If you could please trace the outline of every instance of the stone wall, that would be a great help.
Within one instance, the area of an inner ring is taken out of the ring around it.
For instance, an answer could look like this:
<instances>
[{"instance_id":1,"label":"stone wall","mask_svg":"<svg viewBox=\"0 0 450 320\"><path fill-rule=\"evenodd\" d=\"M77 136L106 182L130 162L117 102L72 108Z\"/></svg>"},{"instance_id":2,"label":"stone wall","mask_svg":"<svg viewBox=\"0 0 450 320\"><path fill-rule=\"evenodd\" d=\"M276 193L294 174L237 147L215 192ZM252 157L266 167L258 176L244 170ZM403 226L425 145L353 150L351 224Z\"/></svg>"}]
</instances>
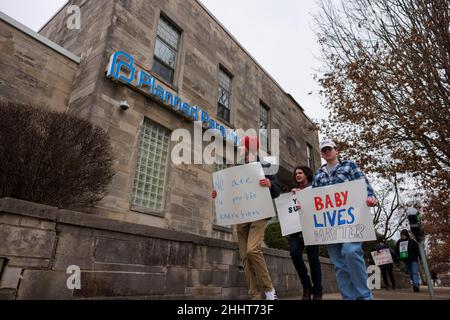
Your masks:
<instances>
[{"instance_id":1,"label":"stone wall","mask_svg":"<svg viewBox=\"0 0 450 320\"><path fill-rule=\"evenodd\" d=\"M440 276L439 274L440 286L446 287L450 287L450 274L441 274Z\"/></svg>"},{"instance_id":2,"label":"stone wall","mask_svg":"<svg viewBox=\"0 0 450 320\"><path fill-rule=\"evenodd\" d=\"M129 223L73 211L61 210L47 206L3 197L0 202L0 298L7 299L107 299L111 298L134 299L247 299L247 289L236 243L203 237L192 234ZM288 253L280 250L264 249L267 264L277 292L281 297L301 294L299 280ZM322 259L323 282L326 293L337 291L333 268L327 259ZM81 290L69 290L65 284L69 276L66 271L71 264L81 267Z\"/></svg>"},{"instance_id":3,"label":"stone wall","mask_svg":"<svg viewBox=\"0 0 450 320\"><path fill-rule=\"evenodd\" d=\"M55 51L47 45L40 42L14 27L0 18L0 99L6 101L33 105L34 106L47 108L58 111L66 111L69 104L69 97L77 70L78 64L67 57Z\"/></svg>"}]
</instances>

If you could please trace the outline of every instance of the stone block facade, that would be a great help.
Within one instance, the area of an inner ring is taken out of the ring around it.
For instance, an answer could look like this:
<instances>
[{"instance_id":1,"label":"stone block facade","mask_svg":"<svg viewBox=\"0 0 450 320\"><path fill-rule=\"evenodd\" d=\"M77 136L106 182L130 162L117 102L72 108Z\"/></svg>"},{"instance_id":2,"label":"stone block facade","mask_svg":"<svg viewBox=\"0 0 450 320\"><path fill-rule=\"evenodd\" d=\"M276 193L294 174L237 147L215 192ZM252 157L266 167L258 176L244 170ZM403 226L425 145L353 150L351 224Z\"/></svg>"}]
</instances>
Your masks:
<instances>
[{"instance_id":1,"label":"stone block facade","mask_svg":"<svg viewBox=\"0 0 450 320\"><path fill-rule=\"evenodd\" d=\"M277 177L286 186L292 183L291 171L299 164L306 164L307 144L312 148L313 167L317 168L320 164L317 132L299 104L288 95L207 10L200 2L193 0L184 1L168 0L107 1L73 0L66 5L80 5L82 20L81 30L69 30L64 26L67 15L64 7L39 33L81 57L80 63L69 100L69 111L86 118L104 128L110 137L117 160L115 164L116 175L104 200L93 212L102 216L124 221L181 231L224 240L237 240L232 230L214 227L213 204L210 195L214 166L187 164L179 165L169 164L165 183L164 208L161 212L146 212L132 205L133 187L138 156L139 136L144 119L150 119L172 132L180 127L193 132L192 124L162 104L159 100L147 97L125 85L112 81L104 75L111 55L116 51L123 51L135 57L136 66L155 77L163 88L204 109L213 116L217 115L218 76L220 68L224 68L232 75L231 96L231 121L224 124L231 128L240 129L259 128L260 104L264 102L270 109L270 129L280 129L280 172ZM162 15L179 27L181 37L173 83L167 83L152 70L158 22ZM121 113L118 103L127 100L131 109ZM170 142L170 149L176 144Z\"/></svg>"},{"instance_id":2,"label":"stone block facade","mask_svg":"<svg viewBox=\"0 0 450 320\"><path fill-rule=\"evenodd\" d=\"M247 289L236 243L181 232L129 223L72 211L61 210L43 205L3 197L0 201L0 299L224 299L247 299ZM265 248L264 252L270 273L279 297L301 295L301 285L288 252ZM325 292L337 292L333 268L328 259L322 259ZM70 265L77 265L81 270L81 289L68 289L66 282L71 274L66 273Z\"/></svg>"},{"instance_id":3,"label":"stone block facade","mask_svg":"<svg viewBox=\"0 0 450 320\"><path fill-rule=\"evenodd\" d=\"M37 40L29 35L0 19L0 67L2 71L0 75L0 100L26 104L57 111L66 111L69 104L69 97L78 67L78 63L52 49L48 45Z\"/></svg>"}]
</instances>

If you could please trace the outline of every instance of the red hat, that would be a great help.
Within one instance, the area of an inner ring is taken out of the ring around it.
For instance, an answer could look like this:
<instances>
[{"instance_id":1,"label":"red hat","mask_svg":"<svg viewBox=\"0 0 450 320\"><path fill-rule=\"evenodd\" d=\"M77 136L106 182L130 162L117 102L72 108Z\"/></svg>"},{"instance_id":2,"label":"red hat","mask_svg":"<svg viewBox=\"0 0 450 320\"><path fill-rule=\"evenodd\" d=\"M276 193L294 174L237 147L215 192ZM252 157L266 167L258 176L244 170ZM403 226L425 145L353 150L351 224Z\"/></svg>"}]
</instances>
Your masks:
<instances>
[{"instance_id":1,"label":"red hat","mask_svg":"<svg viewBox=\"0 0 450 320\"><path fill-rule=\"evenodd\" d=\"M244 142L244 146L245 150L249 150L250 148L251 145L252 147L256 145L256 150L259 150L259 140L257 137L253 136L245 136L243 140Z\"/></svg>"}]
</instances>

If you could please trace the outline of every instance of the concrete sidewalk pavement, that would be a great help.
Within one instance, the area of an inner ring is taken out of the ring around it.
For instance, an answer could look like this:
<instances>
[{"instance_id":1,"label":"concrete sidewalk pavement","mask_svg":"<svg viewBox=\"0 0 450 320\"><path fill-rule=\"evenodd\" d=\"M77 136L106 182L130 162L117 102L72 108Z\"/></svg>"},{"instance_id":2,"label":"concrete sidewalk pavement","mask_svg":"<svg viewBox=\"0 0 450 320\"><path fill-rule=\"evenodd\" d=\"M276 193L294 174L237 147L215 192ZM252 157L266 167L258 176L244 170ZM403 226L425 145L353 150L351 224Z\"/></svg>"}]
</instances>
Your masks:
<instances>
[{"instance_id":1,"label":"concrete sidewalk pavement","mask_svg":"<svg viewBox=\"0 0 450 320\"><path fill-rule=\"evenodd\" d=\"M374 300L430 300L428 289L425 285L420 287L420 292L413 292L412 288L410 289L384 290L385 289L377 290L373 290ZM435 287L434 290L435 300L450 300L450 287ZM342 300L340 293L328 293L323 295L323 300ZM279 300L301 300L301 297L297 296L298 297L288 297L282 298Z\"/></svg>"}]
</instances>

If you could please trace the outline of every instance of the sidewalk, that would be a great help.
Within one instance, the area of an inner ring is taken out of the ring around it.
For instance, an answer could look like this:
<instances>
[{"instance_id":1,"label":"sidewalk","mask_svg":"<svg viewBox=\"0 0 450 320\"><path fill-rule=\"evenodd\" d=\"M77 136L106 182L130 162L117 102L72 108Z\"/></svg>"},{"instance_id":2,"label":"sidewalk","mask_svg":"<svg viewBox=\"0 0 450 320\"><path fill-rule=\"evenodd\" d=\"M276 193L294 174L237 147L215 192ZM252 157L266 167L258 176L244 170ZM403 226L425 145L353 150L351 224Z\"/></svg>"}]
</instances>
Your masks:
<instances>
[{"instance_id":1,"label":"sidewalk","mask_svg":"<svg viewBox=\"0 0 450 320\"><path fill-rule=\"evenodd\" d=\"M390 290L388 291L383 289L379 290L373 290L374 300L429 300L430 298L427 286L420 286L420 292L413 292L412 288L410 289L406 289ZM450 287L435 287L434 290L435 300L450 300ZM339 293L328 293L323 295L323 300L342 300ZM301 297L286 297L284 298L280 298L280 300L301 300Z\"/></svg>"}]
</instances>

